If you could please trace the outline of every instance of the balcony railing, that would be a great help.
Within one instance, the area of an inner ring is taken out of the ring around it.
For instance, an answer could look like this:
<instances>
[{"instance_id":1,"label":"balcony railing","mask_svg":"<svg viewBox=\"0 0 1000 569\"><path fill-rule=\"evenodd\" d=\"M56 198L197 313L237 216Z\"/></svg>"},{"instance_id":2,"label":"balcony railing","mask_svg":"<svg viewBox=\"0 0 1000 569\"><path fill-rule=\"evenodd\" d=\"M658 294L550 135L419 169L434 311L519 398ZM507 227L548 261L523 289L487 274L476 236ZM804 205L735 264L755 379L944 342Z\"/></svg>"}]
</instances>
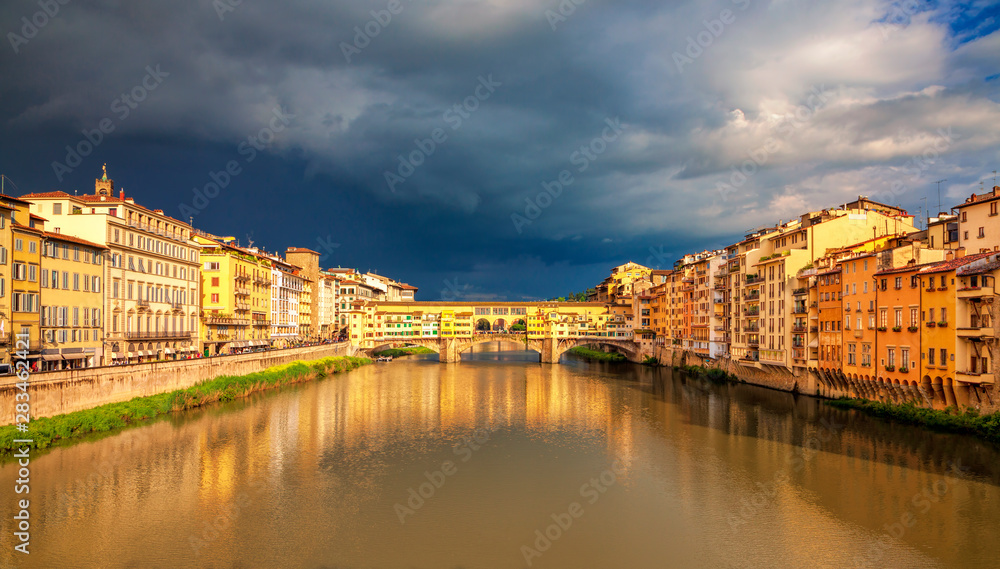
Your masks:
<instances>
[{"instance_id":1,"label":"balcony railing","mask_svg":"<svg viewBox=\"0 0 1000 569\"><path fill-rule=\"evenodd\" d=\"M138 340L151 339L191 339L193 333L189 331L126 331L124 334L127 339L134 339Z\"/></svg>"}]
</instances>

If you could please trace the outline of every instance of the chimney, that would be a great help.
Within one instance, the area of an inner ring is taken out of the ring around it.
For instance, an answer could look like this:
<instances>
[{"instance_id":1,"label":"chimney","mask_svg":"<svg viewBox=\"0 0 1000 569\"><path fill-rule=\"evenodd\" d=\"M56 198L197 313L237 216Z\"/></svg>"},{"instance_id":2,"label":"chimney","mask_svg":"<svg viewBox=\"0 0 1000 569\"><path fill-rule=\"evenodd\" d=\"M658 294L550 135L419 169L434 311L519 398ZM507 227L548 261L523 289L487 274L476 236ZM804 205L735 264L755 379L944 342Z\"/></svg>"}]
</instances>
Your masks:
<instances>
[{"instance_id":1,"label":"chimney","mask_svg":"<svg viewBox=\"0 0 1000 569\"><path fill-rule=\"evenodd\" d=\"M956 251L956 257L954 258L962 258L966 255L966 251L965 247L959 247Z\"/></svg>"},{"instance_id":2,"label":"chimney","mask_svg":"<svg viewBox=\"0 0 1000 569\"><path fill-rule=\"evenodd\" d=\"M125 199L124 193L123 189L121 190L120 191L120 199L123 200Z\"/></svg>"}]
</instances>

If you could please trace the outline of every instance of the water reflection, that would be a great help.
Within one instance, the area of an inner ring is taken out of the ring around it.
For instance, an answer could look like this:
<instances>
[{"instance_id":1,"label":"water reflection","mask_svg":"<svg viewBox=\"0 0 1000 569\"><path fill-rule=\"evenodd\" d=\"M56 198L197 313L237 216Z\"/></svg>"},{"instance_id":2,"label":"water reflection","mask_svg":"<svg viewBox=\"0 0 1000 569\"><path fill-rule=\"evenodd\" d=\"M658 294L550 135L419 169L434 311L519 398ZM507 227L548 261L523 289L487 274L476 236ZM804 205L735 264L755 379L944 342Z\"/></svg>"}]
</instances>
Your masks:
<instances>
[{"instance_id":1,"label":"water reflection","mask_svg":"<svg viewBox=\"0 0 1000 569\"><path fill-rule=\"evenodd\" d=\"M983 567L992 565L993 530L1000 521L997 450L970 438L936 434L829 408L812 399L743 385L719 385L680 376L667 369L566 359L560 366L541 365L535 352L507 351L469 354L460 364L440 365L432 355L374 365L320 382L180 415L110 437L55 450L32 461L32 555L24 560L4 551L3 566L46 567L525 567L523 549L575 501L584 513L533 561L533 567ZM625 467L620 477L591 505L580 487L604 473L616 459ZM11 533L12 499L0 503L4 535ZM11 489L17 469L9 464L0 469L0 483ZM947 470L955 462L970 470L960 477Z\"/></svg>"}]
</instances>

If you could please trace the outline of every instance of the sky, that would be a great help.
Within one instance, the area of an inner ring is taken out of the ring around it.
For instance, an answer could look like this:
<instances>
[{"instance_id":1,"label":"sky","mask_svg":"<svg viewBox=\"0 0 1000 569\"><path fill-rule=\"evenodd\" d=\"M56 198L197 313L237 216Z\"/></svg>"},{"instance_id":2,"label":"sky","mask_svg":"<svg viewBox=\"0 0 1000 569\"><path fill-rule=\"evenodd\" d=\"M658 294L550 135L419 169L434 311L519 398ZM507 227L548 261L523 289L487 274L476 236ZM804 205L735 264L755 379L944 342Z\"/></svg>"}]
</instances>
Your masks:
<instances>
[{"instance_id":1,"label":"sky","mask_svg":"<svg viewBox=\"0 0 1000 569\"><path fill-rule=\"evenodd\" d=\"M371 270L418 286L420 299L544 299L591 287L627 259L665 269L685 253L727 246L755 228L866 195L923 216L938 211L938 179L944 211L993 182L1000 155L1000 6L989 2L553 0L283 0L184 0L169 2L9 0L0 7L0 133L0 167L7 195L57 190L91 194L103 164L125 194L207 231L277 252L296 245L319 251L322 266Z\"/></svg>"}]
</instances>

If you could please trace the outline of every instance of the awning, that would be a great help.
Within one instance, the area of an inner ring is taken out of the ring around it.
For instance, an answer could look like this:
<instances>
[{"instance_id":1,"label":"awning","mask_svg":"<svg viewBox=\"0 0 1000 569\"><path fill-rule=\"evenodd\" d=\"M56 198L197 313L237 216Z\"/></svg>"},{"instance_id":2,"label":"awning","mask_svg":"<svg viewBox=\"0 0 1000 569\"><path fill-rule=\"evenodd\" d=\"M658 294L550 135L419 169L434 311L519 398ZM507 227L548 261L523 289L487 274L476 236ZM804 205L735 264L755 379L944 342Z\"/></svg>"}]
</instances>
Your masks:
<instances>
[{"instance_id":1,"label":"awning","mask_svg":"<svg viewBox=\"0 0 1000 569\"><path fill-rule=\"evenodd\" d=\"M42 361L59 361L63 359L63 356L60 354L42 354Z\"/></svg>"},{"instance_id":2,"label":"awning","mask_svg":"<svg viewBox=\"0 0 1000 569\"><path fill-rule=\"evenodd\" d=\"M124 359L127 355L123 352L116 352L112 354L112 359Z\"/></svg>"},{"instance_id":3,"label":"awning","mask_svg":"<svg viewBox=\"0 0 1000 569\"><path fill-rule=\"evenodd\" d=\"M62 354L63 358L68 360L77 359L83 359L87 357L87 355L83 353L69 353L67 354L66 353Z\"/></svg>"},{"instance_id":4,"label":"awning","mask_svg":"<svg viewBox=\"0 0 1000 569\"><path fill-rule=\"evenodd\" d=\"M164 348L164 353L168 355L172 355L174 352L174 350L170 348Z\"/></svg>"},{"instance_id":5,"label":"awning","mask_svg":"<svg viewBox=\"0 0 1000 569\"><path fill-rule=\"evenodd\" d=\"M130 358L136 357L136 354L133 352L127 352L127 357Z\"/></svg>"},{"instance_id":6,"label":"awning","mask_svg":"<svg viewBox=\"0 0 1000 569\"><path fill-rule=\"evenodd\" d=\"M809 344L808 347L810 348L814 348L818 347L818 340L817 338L813 338Z\"/></svg>"}]
</instances>

